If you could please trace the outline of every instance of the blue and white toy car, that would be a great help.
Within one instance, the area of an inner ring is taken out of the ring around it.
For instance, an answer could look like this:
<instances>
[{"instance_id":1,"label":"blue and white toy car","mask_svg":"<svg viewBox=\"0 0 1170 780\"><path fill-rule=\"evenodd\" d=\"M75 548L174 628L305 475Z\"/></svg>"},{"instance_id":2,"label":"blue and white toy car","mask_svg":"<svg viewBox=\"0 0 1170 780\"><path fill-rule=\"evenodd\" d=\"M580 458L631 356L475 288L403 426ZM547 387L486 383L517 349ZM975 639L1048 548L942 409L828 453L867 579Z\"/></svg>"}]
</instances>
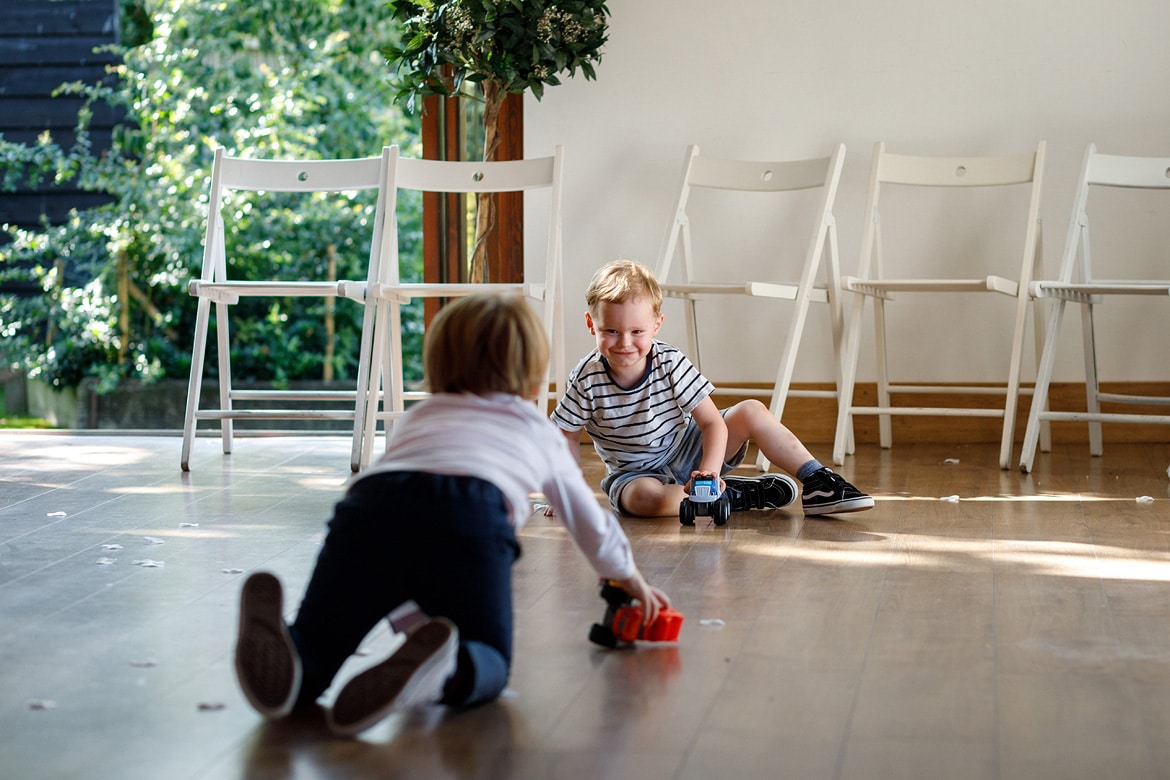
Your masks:
<instances>
[{"instance_id":1,"label":"blue and white toy car","mask_svg":"<svg viewBox=\"0 0 1170 780\"><path fill-rule=\"evenodd\" d=\"M694 526L696 516L710 516L716 525L721 526L727 523L730 517L731 505L730 496L720 490L718 477L698 476L693 479L690 495L680 503L680 523L685 526Z\"/></svg>"}]
</instances>

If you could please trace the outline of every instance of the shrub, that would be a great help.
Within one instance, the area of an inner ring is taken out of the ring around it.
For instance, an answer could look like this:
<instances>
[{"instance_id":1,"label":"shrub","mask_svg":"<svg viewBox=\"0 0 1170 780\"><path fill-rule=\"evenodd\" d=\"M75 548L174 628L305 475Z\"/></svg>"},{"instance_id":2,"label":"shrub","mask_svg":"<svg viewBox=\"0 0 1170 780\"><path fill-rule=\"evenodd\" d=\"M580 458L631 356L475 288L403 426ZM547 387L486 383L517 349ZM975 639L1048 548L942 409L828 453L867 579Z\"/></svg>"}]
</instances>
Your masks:
<instances>
[{"instance_id":1,"label":"shrub","mask_svg":"<svg viewBox=\"0 0 1170 780\"><path fill-rule=\"evenodd\" d=\"M85 376L98 376L107 389L124 378L187 377L196 301L185 292L188 280L199 273L212 153L217 145L238 156L304 158L374 156L384 144L398 143L406 154L418 155L417 121L396 110L380 50L395 43L395 24L387 24L377 5L360 0L253 0L241 4L212 0L125 0L123 18L133 24L119 63L105 84L63 84L58 93L85 96L87 108L79 113L77 144L64 149L47 136L31 147L0 141L1 187L75 179L83 189L110 193L114 202L73 214L66 223L30 231L7 228L12 242L0 249L0 283L23 283L26 293L0 295L0 361L58 386L75 385ZM227 242L239 276L320 277L327 256L336 249L338 278L364 278L368 233L338 231L358 219L372 220L374 193L359 193L338 206L321 199L296 209L287 197L261 194L236 203ZM291 299L243 302L235 308L232 326L240 379L320 379L325 372L324 301ZM361 319L360 307L338 304L333 372L339 378L354 376ZM88 138L90 106L103 101L125 112L109 150L94 154ZM421 206L407 203L402 226L408 279L421 275ZM418 311L404 325L417 355L422 328ZM281 253L273 252L272 236L280 236Z\"/></svg>"}]
</instances>

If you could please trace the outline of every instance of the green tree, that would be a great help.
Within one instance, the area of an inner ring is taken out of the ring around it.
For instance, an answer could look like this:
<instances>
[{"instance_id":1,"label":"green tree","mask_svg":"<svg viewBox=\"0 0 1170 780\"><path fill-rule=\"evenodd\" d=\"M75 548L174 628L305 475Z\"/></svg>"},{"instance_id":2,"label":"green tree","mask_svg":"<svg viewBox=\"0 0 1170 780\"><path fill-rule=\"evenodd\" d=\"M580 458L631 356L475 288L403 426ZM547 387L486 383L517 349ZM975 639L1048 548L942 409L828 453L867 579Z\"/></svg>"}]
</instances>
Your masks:
<instances>
[{"instance_id":1,"label":"green tree","mask_svg":"<svg viewBox=\"0 0 1170 780\"><path fill-rule=\"evenodd\" d=\"M387 143L399 143L408 154L417 154L417 125L396 108L380 49L396 43L396 26L367 0L125 0L123 18L133 23L121 61L108 84L65 84L58 90L121 107L127 120L116 130L111 150L95 156L88 141L88 109L78 116L78 144L65 150L47 136L31 147L0 141L1 186L76 178L83 188L112 194L112 204L74 214L66 224L28 232L10 228L11 243L0 250L0 281L31 280L42 294L0 296L0 360L57 385L74 385L84 376L100 376L107 388L121 378L187 377L196 301L185 292L188 279L199 274L212 152L217 145L238 156L304 158L373 156ZM359 218L372 219L374 193L363 193L336 207L321 201L296 209L288 196L260 194L237 203L227 240L242 277L269 273L320 278L326 258L336 249L338 278L363 278L369 236L337 230ZM324 301L290 300L245 301L233 309L233 337L241 379L321 379L325 357ZM338 305L333 371L338 378L355 375L361 317L357 307ZM406 277L421 275L420 205L406 203L401 230L413 268ZM416 316L408 331L417 351L422 327ZM282 251L273 251L272 236L280 236Z\"/></svg>"}]
</instances>

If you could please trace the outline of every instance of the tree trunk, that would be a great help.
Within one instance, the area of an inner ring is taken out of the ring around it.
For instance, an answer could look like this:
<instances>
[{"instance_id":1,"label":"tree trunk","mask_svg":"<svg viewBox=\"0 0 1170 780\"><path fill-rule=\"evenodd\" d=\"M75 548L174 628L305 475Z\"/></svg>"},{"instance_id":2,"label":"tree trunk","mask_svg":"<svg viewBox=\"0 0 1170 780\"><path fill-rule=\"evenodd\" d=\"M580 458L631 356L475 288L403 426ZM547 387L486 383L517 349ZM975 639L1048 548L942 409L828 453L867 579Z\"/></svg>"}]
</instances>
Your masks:
<instances>
[{"instance_id":1,"label":"tree trunk","mask_svg":"<svg viewBox=\"0 0 1170 780\"><path fill-rule=\"evenodd\" d=\"M475 241L469 272L469 282L487 282L488 258L488 237L495 228L495 201L493 193L480 193L477 197L476 230ZM499 115L502 104L507 95L498 84L489 81L484 83L484 161L496 161L500 143L499 130Z\"/></svg>"}]
</instances>

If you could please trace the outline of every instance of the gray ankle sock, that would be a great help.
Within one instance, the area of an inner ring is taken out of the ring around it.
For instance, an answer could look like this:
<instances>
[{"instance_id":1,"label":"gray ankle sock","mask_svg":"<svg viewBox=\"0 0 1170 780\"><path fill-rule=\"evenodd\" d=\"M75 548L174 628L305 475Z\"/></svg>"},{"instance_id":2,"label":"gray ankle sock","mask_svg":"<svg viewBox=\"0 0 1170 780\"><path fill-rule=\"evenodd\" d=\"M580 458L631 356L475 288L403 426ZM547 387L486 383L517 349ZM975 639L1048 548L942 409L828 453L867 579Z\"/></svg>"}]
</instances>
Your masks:
<instances>
[{"instance_id":1,"label":"gray ankle sock","mask_svg":"<svg viewBox=\"0 0 1170 780\"><path fill-rule=\"evenodd\" d=\"M796 478L802 482L806 480L810 475L822 469L823 465L816 459L812 459L801 466L795 474Z\"/></svg>"}]
</instances>

